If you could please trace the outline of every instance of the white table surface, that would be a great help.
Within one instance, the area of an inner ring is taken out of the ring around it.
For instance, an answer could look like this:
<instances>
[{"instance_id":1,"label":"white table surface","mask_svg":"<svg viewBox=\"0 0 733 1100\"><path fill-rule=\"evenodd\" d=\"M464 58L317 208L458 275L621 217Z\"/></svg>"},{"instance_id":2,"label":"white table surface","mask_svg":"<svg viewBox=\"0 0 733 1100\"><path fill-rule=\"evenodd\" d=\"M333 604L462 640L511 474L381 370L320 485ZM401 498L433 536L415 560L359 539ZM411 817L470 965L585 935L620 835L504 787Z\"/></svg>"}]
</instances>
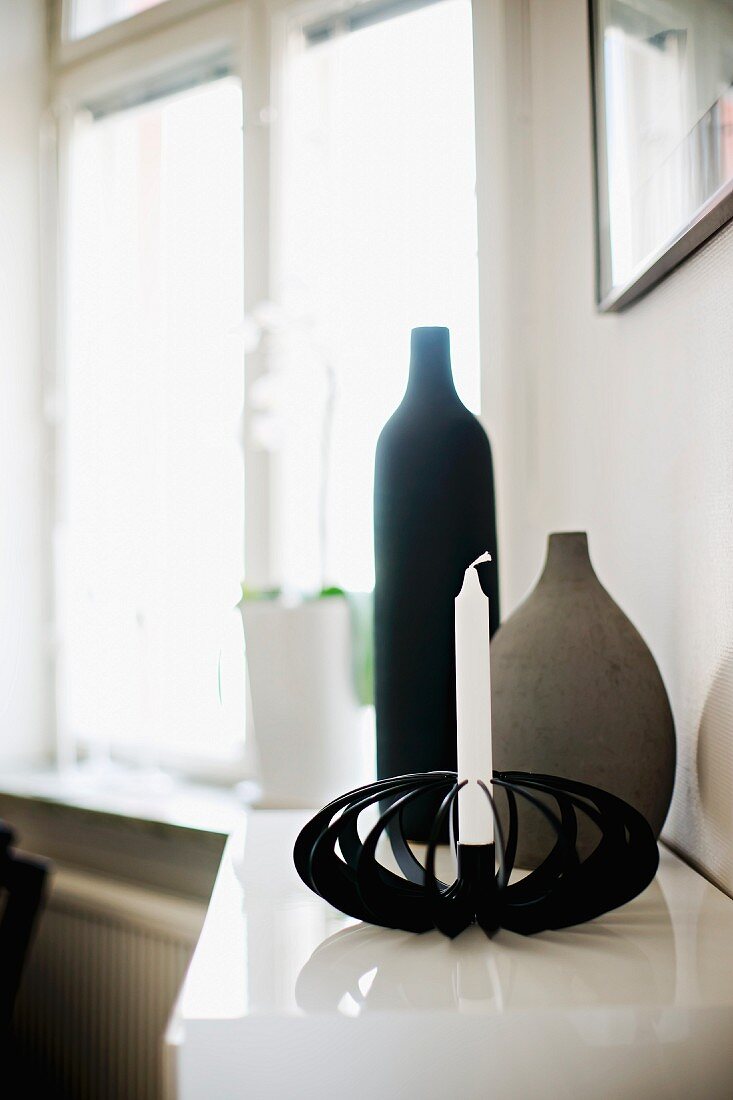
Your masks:
<instances>
[{"instance_id":1,"label":"white table surface","mask_svg":"<svg viewBox=\"0 0 733 1100\"><path fill-rule=\"evenodd\" d=\"M291 864L292 845L305 814L253 810L226 849L201 937L165 1038L173 1093L179 1100L328 1100L332 1098L496 1098L506 1100L561 1097L645 1100L733 1098L733 902L664 848L657 880L634 902L586 925L527 938L501 930L491 942L474 926L452 942L435 932L420 936L368 926L341 916L304 887Z\"/></svg>"}]
</instances>

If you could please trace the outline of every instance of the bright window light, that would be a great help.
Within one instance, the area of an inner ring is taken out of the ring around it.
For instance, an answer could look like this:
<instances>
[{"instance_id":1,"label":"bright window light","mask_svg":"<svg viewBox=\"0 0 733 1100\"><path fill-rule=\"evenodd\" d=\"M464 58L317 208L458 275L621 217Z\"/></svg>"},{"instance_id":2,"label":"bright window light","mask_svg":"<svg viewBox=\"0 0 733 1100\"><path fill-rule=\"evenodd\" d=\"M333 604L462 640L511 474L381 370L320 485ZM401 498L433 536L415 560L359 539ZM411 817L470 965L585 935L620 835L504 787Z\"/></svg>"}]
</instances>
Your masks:
<instances>
[{"instance_id":1,"label":"bright window light","mask_svg":"<svg viewBox=\"0 0 733 1100\"><path fill-rule=\"evenodd\" d=\"M73 39L83 38L104 28L160 4L166 0L66 0L69 11L68 25L69 29L69 36Z\"/></svg>"},{"instance_id":2,"label":"bright window light","mask_svg":"<svg viewBox=\"0 0 733 1100\"><path fill-rule=\"evenodd\" d=\"M240 753L244 731L242 631L235 610L243 571L244 481L239 429L243 400L241 324L243 291L243 224L242 99L239 81L229 77L103 119L79 118L70 145L64 490L62 494L57 569L61 637L60 678L60 724L67 743L132 750L138 758L155 764L171 753L228 760Z\"/></svg>"},{"instance_id":3,"label":"bright window light","mask_svg":"<svg viewBox=\"0 0 733 1100\"><path fill-rule=\"evenodd\" d=\"M286 586L308 590L332 583L364 591L373 586L372 511L374 448L382 425L402 398L407 378L410 328L416 325L450 326L455 378L462 399L476 412L479 407L478 295L471 3L467 0L445 0L315 44L296 33L285 67L281 142L277 177L279 184L275 296L260 320L269 337L270 373L253 396L262 405L262 441L276 452L279 576Z\"/></svg>"}]
</instances>

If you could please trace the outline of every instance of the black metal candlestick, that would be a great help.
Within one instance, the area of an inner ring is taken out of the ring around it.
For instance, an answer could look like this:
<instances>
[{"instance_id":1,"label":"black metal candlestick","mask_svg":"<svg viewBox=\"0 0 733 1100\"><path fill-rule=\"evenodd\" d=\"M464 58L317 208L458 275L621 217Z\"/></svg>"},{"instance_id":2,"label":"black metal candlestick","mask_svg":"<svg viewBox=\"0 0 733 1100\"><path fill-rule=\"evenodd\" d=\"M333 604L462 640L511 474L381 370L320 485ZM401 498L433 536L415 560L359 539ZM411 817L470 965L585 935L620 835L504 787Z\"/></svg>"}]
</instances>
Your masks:
<instances>
[{"instance_id":1,"label":"black metal candlestick","mask_svg":"<svg viewBox=\"0 0 733 1100\"><path fill-rule=\"evenodd\" d=\"M452 938L475 922L491 937L500 926L525 935L581 923L631 900L653 880L659 859L655 836L643 816L623 800L594 786L555 776L525 772L491 772L489 610L486 600L487 562L480 559L466 574L454 608L460 624L458 758L462 779L454 770L426 771L381 780L340 796L316 814L300 833L294 849L295 866L303 881L316 893L348 915L376 924L420 933L435 928ZM554 843L540 864L519 881L511 882L519 838L518 798L544 816L554 834ZM448 833L456 856L456 878L450 885L437 878L435 866L439 843ZM424 865L418 861L406 837L417 817L427 815L429 835ZM595 848L582 860L577 845L580 817L589 820L599 834ZM503 791L508 811L508 835L504 836L488 782ZM380 841L388 839L400 873L396 874L379 860ZM358 828L363 813L377 810L378 818L363 840ZM482 816L482 791L491 812ZM464 800L459 811L459 796L465 786Z\"/></svg>"},{"instance_id":2,"label":"black metal candlestick","mask_svg":"<svg viewBox=\"0 0 733 1100\"><path fill-rule=\"evenodd\" d=\"M308 887L344 913L374 924L421 933L435 927L451 938L475 922L490 936L500 927L526 935L549 929L557 929L590 920L631 900L653 880L659 859L655 838L645 818L626 802L598 788L558 777L517 772L494 772L493 785L502 789L508 802L509 829L504 839L490 790L482 783L494 817L496 845L464 845L452 840L457 858L457 877L451 885L441 882L434 873L438 841L446 821L457 827L457 800L462 786L455 772L445 771L402 776L373 783L345 794L317 813L300 833L293 852L296 869ZM517 798L522 798L549 821L556 841L544 860L524 878L511 884L518 833ZM418 798L434 798L441 798L422 865L408 844L403 828L404 810ZM578 814L588 818L598 829L599 839L593 852L581 862L577 852ZM387 835L401 875L384 867L377 855L379 841ZM359 816L377 805L380 817L362 841L358 829Z\"/></svg>"}]
</instances>

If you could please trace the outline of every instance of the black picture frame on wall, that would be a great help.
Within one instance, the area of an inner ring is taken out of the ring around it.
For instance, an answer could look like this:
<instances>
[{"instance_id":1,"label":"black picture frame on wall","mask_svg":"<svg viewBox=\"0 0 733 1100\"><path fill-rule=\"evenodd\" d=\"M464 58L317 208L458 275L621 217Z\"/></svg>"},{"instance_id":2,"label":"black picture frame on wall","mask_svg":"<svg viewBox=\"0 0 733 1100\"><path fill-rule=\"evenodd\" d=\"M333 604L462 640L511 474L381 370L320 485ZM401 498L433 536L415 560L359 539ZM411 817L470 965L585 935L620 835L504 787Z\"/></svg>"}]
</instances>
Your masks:
<instances>
[{"instance_id":1,"label":"black picture frame on wall","mask_svg":"<svg viewBox=\"0 0 733 1100\"><path fill-rule=\"evenodd\" d=\"M733 4L727 0L588 0L595 162L597 304L601 311L620 311L641 297L733 217Z\"/></svg>"}]
</instances>

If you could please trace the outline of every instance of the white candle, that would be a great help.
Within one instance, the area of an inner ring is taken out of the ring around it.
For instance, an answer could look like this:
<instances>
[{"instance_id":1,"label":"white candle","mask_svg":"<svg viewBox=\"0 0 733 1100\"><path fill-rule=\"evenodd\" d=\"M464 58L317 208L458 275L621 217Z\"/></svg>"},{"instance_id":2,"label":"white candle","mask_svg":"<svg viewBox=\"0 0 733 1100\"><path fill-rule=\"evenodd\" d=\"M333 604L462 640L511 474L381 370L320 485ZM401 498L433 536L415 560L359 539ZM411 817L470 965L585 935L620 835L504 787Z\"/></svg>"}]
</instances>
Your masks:
<instances>
[{"instance_id":1,"label":"white candle","mask_svg":"<svg viewBox=\"0 0 733 1100\"><path fill-rule=\"evenodd\" d=\"M455 602L457 746L458 781L469 781L459 794L458 803L459 843L479 845L493 843L494 833L492 813L486 795L476 782L481 779L489 789L492 776L491 698L489 648L489 602L481 587L477 571L472 565L466 571L462 588ZM474 565L491 559L486 553Z\"/></svg>"}]
</instances>

